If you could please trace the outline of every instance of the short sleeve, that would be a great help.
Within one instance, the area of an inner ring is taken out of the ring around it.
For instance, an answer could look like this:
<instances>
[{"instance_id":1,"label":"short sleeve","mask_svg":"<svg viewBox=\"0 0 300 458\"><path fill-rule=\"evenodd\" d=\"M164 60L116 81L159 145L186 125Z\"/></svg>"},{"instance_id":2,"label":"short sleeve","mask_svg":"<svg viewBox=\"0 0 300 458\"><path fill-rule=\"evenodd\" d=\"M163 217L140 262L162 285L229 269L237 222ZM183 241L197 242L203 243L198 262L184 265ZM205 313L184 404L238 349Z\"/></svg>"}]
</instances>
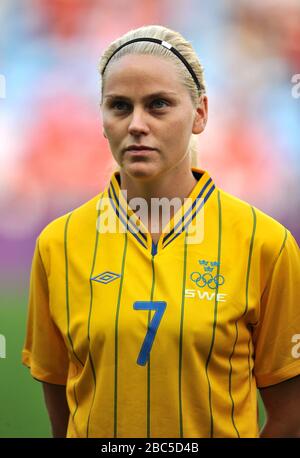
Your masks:
<instances>
[{"instance_id":1,"label":"short sleeve","mask_svg":"<svg viewBox=\"0 0 300 458\"><path fill-rule=\"evenodd\" d=\"M300 374L300 354L292 350L296 343L296 338L300 333L300 258L299 247L290 232L286 230L286 236L269 276L268 281L261 298L260 319L253 333L253 340L255 352L254 371L258 388L276 384Z\"/></svg>"},{"instance_id":2,"label":"short sleeve","mask_svg":"<svg viewBox=\"0 0 300 458\"><path fill-rule=\"evenodd\" d=\"M39 239L37 239L31 269L28 309L27 329L24 347L22 353L22 360L23 364L30 368L31 375L38 380L50 383L65 385L67 380L69 362L67 349L61 334L51 317L49 306L49 300L48 281L47 276L40 252L39 245Z\"/></svg>"}]
</instances>

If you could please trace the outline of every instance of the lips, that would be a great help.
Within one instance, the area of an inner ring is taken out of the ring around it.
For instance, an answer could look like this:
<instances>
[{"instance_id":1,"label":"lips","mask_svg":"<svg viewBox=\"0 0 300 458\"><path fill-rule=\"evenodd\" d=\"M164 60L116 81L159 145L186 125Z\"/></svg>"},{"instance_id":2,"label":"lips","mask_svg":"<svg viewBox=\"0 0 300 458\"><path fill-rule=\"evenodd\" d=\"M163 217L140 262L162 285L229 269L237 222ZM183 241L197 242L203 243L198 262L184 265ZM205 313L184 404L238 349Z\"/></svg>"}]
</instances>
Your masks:
<instances>
[{"instance_id":1,"label":"lips","mask_svg":"<svg viewBox=\"0 0 300 458\"><path fill-rule=\"evenodd\" d=\"M129 147L125 148L124 153L126 155L137 160L139 160L147 157L152 155L155 150L156 149L145 145L130 145Z\"/></svg>"},{"instance_id":2,"label":"lips","mask_svg":"<svg viewBox=\"0 0 300 458\"><path fill-rule=\"evenodd\" d=\"M151 151L155 150L154 148L144 145L131 145L126 148L125 147L125 151L129 151L134 152L134 151L138 152L145 151Z\"/></svg>"}]
</instances>

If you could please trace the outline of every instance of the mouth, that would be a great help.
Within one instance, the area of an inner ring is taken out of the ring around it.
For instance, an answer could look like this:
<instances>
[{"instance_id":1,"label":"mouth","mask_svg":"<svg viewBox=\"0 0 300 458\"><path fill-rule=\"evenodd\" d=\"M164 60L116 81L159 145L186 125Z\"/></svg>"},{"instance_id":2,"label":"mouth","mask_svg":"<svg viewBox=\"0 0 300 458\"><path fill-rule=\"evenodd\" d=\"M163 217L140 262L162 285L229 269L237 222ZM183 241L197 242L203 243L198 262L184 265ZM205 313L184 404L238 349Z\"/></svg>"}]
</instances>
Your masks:
<instances>
[{"instance_id":1,"label":"mouth","mask_svg":"<svg viewBox=\"0 0 300 458\"><path fill-rule=\"evenodd\" d=\"M150 154L157 149L143 145L130 145L130 146L124 149L124 154L129 154L133 156L145 156Z\"/></svg>"}]
</instances>

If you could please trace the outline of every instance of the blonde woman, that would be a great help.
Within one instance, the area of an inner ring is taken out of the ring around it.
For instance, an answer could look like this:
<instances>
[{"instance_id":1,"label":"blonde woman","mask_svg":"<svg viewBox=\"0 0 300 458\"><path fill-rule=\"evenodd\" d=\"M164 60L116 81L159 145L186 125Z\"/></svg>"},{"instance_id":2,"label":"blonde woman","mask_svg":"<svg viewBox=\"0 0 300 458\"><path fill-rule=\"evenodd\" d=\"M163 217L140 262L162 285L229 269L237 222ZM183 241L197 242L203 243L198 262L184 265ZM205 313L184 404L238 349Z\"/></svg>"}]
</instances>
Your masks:
<instances>
[{"instance_id":1,"label":"blonde woman","mask_svg":"<svg viewBox=\"0 0 300 458\"><path fill-rule=\"evenodd\" d=\"M191 164L195 136L201 134L206 125L208 104L202 66L190 43L178 33L162 26L148 26L130 31L108 46L101 59L100 68L102 83L101 106L104 133L118 167L106 188L87 203L50 223L38 236L32 268L27 335L22 359L34 377L42 382L54 437L174 437L300 437L300 363L297 344L300 331L299 295L300 259L298 246L288 230L265 214L217 188L208 173ZM257 387L267 409L267 423L260 434L257 421Z\"/></svg>"}]
</instances>

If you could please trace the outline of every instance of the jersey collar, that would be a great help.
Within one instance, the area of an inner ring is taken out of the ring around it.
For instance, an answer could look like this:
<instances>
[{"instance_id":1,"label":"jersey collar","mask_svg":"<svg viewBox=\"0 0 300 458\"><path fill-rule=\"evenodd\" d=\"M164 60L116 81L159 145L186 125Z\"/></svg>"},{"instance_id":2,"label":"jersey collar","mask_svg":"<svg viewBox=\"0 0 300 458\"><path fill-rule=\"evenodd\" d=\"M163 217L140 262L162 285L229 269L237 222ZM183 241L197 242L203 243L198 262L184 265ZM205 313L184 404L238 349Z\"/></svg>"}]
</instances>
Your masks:
<instances>
[{"instance_id":1,"label":"jersey collar","mask_svg":"<svg viewBox=\"0 0 300 458\"><path fill-rule=\"evenodd\" d=\"M120 188L120 174L117 170L112 176L107 191L109 199L114 211L122 224L132 235L140 245L154 254L174 241L182 232L186 231L189 226L194 220L196 216L201 210L215 189L215 186L212 179L207 172L197 168L191 167L193 174L198 181L188 197L186 201L170 220L163 230L157 245L153 243L151 236L148 230L128 204Z\"/></svg>"}]
</instances>

